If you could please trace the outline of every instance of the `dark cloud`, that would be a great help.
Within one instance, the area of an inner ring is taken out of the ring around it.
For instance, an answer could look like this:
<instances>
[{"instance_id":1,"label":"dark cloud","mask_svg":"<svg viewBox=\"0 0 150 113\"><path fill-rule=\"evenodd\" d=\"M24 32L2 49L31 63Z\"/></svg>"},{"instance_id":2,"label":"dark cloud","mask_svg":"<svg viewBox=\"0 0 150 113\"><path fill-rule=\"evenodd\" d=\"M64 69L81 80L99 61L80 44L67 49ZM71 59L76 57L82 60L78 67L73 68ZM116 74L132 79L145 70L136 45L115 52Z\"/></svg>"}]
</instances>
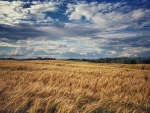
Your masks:
<instances>
[{"instance_id":1,"label":"dark cloud","mask_svg":"<svg viewBox=\"0 0 150 113\"><path fill-rule=\"evenodd\" d=\"M58 48L66 48L68 46L66 45L60 44L59 43Z\"/></svg>"},{"instance_id":2,"label":"dark cloud","mask_svg":"<svg viewBox=\"0 0 150 113\"><path fill-rule=\"evenodd\" d=\"M150 41L148 41L150 36L150 35L148 36L139 36L137 37L124 39L118 40L119 42L117 43L126 44L127 44L131 47L141 47L150 48Z\"/></svg>"},{"instance_id":3,"label":"dark cloud","mask_svg":"<svg viewBox=\"0 0 150 113\"><path fill-rule=\"evenodd\" d=\"M101 32L99 29L89 28L79 26L77 27L73 27L69 29L70 28L67 28L71 35L74 36L86 36L84 37L88 36L91 36L100 32Z\"/></svg>"},{"instance_id":4,"label":"dark cloud","mask_svg":"<svg viewBox=\"0 0 150 113\"><path fill-rule=\"evenodd\" d=\"M99 37L92 37L91 40L97 40L97 43L100 43L100 47L104 49L112 49L113 47L117 47L118 45L121 46L121 44L123 48L124 45L131 47L141 47L150 48L150 40L149 36L150 38L150 33L148 34L143 34L145 33L141 34L140 36L133 36L127 37L121 38L123 37L117 38L109 38L105 37L107 38ZM101 40L104 40L104 42L102 45Z\"/></svg>"},{"instance_id":5,"label":"dark cloud","mask_svg":"<svg viewBox=\"0 0 150 113\"><path fill-rule=\"evenodd\" d=\"M81 26L71 27L66 26L62 23L56 23L44 25L40 24L35 24L33 25L21 23L20 24L12 26L10 25L0 24L0 38L4 38L9 39L6 41L12 40L10 41L25 40L29 38L30 38L34 39L40 37L47 37L47 38L55 40L57 37L57 39L67 37L72 37L85 36L89 36L93 34L97 33L100 31L97 29L89 28Z\"/></svg>"},{"instance_id":6,"label":"dark cloud","mask_svg":"<svg viewBox=\"0 0 150 113\"><path fill-rule=\"evenodd\" d=\"M106 39L103 37L94 36L90 38L96 40L101 39Z\"/></svg>"},{"instance_id":7,"label":"dark cloud","mask_svg":"<svg viewBox=\"0 0 150 113\"><path fill-rule=\"evenodd\" d=\"M141 57L145 57L146 55L146 57L149 56L150 56L150 51L145 51L147 52L142 52L137 54L137 56Z\"/></svg>"},{"instance_id":8,"label":"dark cloud","mask_svg":"<svg viewBox=\"0 0 150 113\"><path fill-rule=\"evenodd\" d=\"M100 53L102 54L100 55L104 54L104 57L109 56L111 57L114 56L126 55L124 54L129 55L129 54L131 55L136 54L138 56L148 56L150 55L149 50L150 52L150 38L149 40L150 34L146 33L148 32L142 32L144 33L140 33L140 35L127 37L121 38L123 37L117 38L109 38L105 37L107 38L97 37L91 38L91 42L95 41L93 42L102 50L104 51ZM112 55L111 53L112 51Z\"/></svg>"},{"instance_id":9,"label":"dark cloud","mask_svg":"<svg viewBox=\"0 0 150 113\"><path fill-rule=\"evenodd\" d=\"M10 40L16 40L14 41L21 40L25 40L29 38L33 38L37 37L44 36L47 34L42 31L36 29L36 27L26 24L21 24L14 26L7 25L1 24L0 25L0 38L6 38Z\"/></svg>"},{"instance_id":10,"label":"dark cloud","mask_svg":"<svg viewBox=\"0 0 150 113\"><path fill-rule=\"evenodd\" d=\"M150 41L148 41L150 36L149 34L149 36L148 35L144 36L140 36L128 38L126 39L127 38L118 40L120 42L118 43L127 44L132 47L144 47L149 48L150 46Z\"/></svg>"}]
</instances>

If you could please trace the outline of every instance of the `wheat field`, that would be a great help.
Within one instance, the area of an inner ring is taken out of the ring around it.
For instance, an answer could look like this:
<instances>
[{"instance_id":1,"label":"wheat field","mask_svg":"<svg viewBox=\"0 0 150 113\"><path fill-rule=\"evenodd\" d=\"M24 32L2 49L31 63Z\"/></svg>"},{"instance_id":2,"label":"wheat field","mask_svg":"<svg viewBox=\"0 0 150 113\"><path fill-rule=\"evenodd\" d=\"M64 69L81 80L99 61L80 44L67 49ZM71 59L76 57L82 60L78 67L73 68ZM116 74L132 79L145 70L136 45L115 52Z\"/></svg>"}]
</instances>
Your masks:
<instances>
[{"instance_id":1,"label":"wheat field","mask_svg":"<svg viewBox=\"0 0 150 113\"><path fill-rule=\"evenodd\" d=\"M52 61L40 61L36 60L30 61L14 61L0 60L0 113L150 113L150 65L146 65L144 70L140 70L142 64L129 65L119 64L101 64L85 62L77 62L56 60Z\"/></svg>"}]
</instances>

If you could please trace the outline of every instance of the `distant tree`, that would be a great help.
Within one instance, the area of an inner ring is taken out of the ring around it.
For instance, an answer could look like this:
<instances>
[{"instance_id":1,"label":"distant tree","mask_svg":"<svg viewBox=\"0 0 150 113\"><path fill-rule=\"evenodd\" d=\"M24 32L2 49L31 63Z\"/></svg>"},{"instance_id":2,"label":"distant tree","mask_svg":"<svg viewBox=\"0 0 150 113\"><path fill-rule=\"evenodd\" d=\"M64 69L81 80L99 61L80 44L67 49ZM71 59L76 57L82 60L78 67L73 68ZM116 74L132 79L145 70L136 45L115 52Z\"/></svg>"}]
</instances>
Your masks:
<instances>
[{"instance_id":1,"label":"distant tree","mask_svg":"<svg viewBox=\"0 0 150 113\"><path fill-rule=\"evenodd\" d=\"M135 59L131 59L133 60L130 60L130 64L136 64L136 60Z\"/></svg>"},{"instance_id":2,"label":"distant tree","mask_svg":"<svg viewBox=\"0 0 150 113\"><path fill-rule=\"evenodd\" d=\"M120 57L116 58L103 58L97 59L93 60L95 59L91 60L89 59L88 61L86 58L87 61L99 63L115 63L130 64L150 64L150 57L133 57L135 58L131 57ZM84 60L86 59L81 59Z\"/></svg>"},{"instance_id":3,"label":"distant tree","mask_svg":"<svg viewBox=\"0 0 150 113\"><path fill-rule=\"evenodd\" d=\"M37 57L36 60L42 60L42 58L41 57Z\"/></svg>"}]
</instances>

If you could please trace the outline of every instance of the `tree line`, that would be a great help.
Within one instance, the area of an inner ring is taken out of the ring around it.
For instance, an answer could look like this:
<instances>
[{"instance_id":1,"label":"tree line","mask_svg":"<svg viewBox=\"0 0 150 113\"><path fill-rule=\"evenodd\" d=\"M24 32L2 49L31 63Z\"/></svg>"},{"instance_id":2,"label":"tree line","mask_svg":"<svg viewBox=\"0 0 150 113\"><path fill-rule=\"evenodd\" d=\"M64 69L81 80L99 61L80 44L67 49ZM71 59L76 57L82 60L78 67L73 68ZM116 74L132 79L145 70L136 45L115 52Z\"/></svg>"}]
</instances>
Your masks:
<instances>
[{"instance_id":1,"label":"tree line","mask_svg":"<svg viewBox=\"0 0 150 113\"><path fill-rule=\"evenodd\" d=\"M10 58L0 58L0 60L56 60L56 58L46 58L38 57L36 58L30 58L22 59Z\"/></svg>"},{"instance_id":2,"label":"tree line","mask_svg":"<svg viewBox=\"0 0 150 113\"><path fill-rule=\"evenodd\" d=\"M68 59L66 60L79 61L85 61L99 63L115 63L130 64L150 64L150 56L148 57L122 57L110 58L106 58L92 59L74 59L70 58L72 59ZM46 58L38 57L36 58L32 58L22 59L8 58L0 58L0 60L56 60L56 58Z\"/></svg>"},{"instance_id":3,"label":"tree line","mask_svg":"<svg viewBox=\"0 0 150 113\"><path fill-rule=\"evenodd\" d=\"M88 60L92 62L103 63L115 63L130 64L150 64L150 57L119 57L117 58L101 58L92 60Z\"/></svg>"},{"instance_id":4,"label":"tree line","mask_svg":"<svg viewBox=\"0 0 150 113\"><path fill-rule=\"evenodd\" d=\"M130 64L150 64L150 57L117 57L115 58L106 58L92 59L67 59L70 60L79 60L77 61L81 60L79 61L85 61L99 63L115 63Z\"/></svg>"}]
</instances>

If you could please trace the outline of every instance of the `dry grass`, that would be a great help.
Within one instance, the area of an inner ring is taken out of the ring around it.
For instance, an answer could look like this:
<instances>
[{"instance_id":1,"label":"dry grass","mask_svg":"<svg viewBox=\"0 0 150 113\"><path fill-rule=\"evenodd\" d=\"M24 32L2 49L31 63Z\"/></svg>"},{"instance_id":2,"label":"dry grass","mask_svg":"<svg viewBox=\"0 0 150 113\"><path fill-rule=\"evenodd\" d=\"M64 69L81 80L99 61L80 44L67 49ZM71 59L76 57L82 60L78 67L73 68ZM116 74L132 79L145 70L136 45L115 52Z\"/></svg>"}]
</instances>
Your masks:
<instances>
[{"instance_id":1,"label":"dry grass","mask_svg":"<svg viewBox=\"0 0 150 113\"><path fill-rule=\"evenodd\" d=\"M1 59L0 64L0 112L4 112L29 113L150 113L150 70L138 70L141 65L127 65L123 66L120 64L98 64L83 62L57 61L2 61ZM150 65L146 65L147 69L149 69Z\"/></svg>"}]
</instances>

